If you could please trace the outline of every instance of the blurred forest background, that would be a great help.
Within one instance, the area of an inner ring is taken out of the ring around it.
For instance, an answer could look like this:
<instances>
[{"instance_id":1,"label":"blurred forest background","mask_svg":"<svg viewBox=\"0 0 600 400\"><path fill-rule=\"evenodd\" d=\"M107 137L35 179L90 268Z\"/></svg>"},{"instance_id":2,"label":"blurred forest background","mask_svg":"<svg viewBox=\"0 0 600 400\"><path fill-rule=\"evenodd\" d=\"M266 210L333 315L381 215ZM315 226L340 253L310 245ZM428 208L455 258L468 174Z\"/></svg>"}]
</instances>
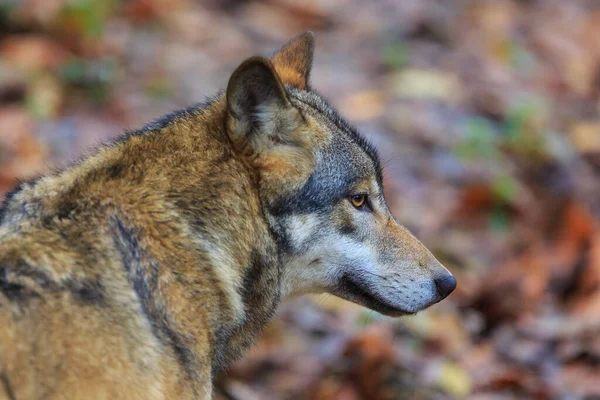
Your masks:
<instances>
[{"instance_id":1,"label":"blurred forest background","mask_svg":"<svg viewBox=\"0 0 600 400\"><path fill-rule=\"evenodd\" d=\"M600 399L600 61L600 2L592 0L489 0L305 0L204 0L0 0L0 194L7 192L18 178L27 178L66 163L97 144L175 109L195 103L225 86L230 73L247 56L270 53L299 32L310 29L316 32L317 44L312 83L379 148L386 165L385 180L388 200L396 217L418 236L458 278L459 286L449 299L414 317L393 320L329 296L288 301L248 356L219 378L219 385L230 398L242 400L299 399L570 399Z\"/></svg>"}]
</instances>

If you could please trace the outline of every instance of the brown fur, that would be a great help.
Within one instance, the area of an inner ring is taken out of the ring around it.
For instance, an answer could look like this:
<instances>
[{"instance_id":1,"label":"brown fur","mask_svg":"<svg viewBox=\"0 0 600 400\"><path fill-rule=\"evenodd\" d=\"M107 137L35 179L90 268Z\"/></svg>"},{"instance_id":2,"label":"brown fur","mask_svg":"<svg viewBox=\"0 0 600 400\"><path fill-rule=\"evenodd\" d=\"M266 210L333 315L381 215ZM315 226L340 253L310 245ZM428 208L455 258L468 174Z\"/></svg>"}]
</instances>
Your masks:
<instances>
[{"instance_id":1,"label":"brown fur","mask_svg":"<svg viewBox=\"0 0 600 400\"><path fill-rule=\"evenodd\" d=\"M257 263L271 264L272 245L256 239L269 236L266 224L261 219L253 173L243 158L232 152L219 122L224 118L224 102L218 100L209 110L184 116L174 124L114 144L80 165L57 176L44 178L34 186L27 185L13 197L14 209L9 205L0 234L0 265L5 285L10 285L17 298L0 297L0 351L3 369L8 370L17 398L40 398L49 393L68 393L71 398L83 398L95 393L98 398L154 398L160 393L168 397L206 397L210 392L211 371L216 363L236 352L213 346L223 339L214 336L230 330L229 348L233 342L244 342L238 322L243 319L228 301L229 282L223 281L210 267L216 262L195 236L209 235L204 226L221 226L222 230L209 239L234 256L240 287L246 274ZM150 288L152 299L139 299L129 281L138 273ZM163 323L179 337L174 339L159 331ZM142 311L145 307L155 319L163 322L148 320ZM188 371L181 367L179 357L187 358ZM177 346L187 347L189 354L178 354ZM148 272L142 265L157 268ZM219 187L219 191L206 191L211 187ZM203 210L193 209L200 202ZM163 335L163 343L155 337Z\"/></svg>"},{"instance_id":2,"label":"brown fur","mask_svg":"<svg viewBox=\"0 0 600 400\"><path fill-rule=\"evenodd\" d=\"M240 291L246 280L259 288L278 278L274 245L262 216L256 190L258 177L245 158L233 151L223 125L226 113L223 97L205 109L184 114L165 127L156 128L106 147L84 162L56 176L43 178L34 185L25 185L8 204L0 234L0 272L4 291L0 298L0 366L9 377L16 399L66 397L73 398L204 398L210 395L211 372L245 348L272 313L280 295L271 289L242 296L250 315L241 315L228 292ZM199 242L198 235L232 257L237 281L226 281L212 269L216 262L208 245ZM151 298L141 298L130 282L135 274L150 287L137 292L149 291ZM221 227L216 233L206 227Z\"/></svg>"}]
</instances>

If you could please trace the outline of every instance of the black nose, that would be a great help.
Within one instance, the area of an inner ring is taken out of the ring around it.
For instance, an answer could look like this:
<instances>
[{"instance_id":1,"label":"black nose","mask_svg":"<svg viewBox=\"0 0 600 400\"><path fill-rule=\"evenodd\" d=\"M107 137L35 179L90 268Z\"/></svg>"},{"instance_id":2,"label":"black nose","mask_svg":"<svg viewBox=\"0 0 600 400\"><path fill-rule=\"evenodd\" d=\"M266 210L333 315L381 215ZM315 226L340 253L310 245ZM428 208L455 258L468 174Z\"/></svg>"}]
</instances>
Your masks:
<instances>
[{"instance_id":1,"label":"black nose","mask_svg":"<svg viewBox=\"0 0 600 400\"><path fill-rule=\"evenodd\" d=\"M444 298L448 296L457 286L457 282L454 276L449 274L440 278L436 278L434 282L440 295Z\"/></svg>"}]
</instances>

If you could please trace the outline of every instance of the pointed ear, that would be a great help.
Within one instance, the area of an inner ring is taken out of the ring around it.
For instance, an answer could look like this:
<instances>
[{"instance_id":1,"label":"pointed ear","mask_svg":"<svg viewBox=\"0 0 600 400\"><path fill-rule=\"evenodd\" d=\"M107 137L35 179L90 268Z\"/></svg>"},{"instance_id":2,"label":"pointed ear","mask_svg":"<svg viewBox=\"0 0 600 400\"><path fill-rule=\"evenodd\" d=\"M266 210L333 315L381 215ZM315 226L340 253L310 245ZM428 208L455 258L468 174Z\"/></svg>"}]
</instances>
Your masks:
<instances>
[{"instance_id":1,"label":"pointed ear","mask_svg":"<svg viewBox=\"0 0 600 400\"><path fill-rule=\"evenodd\" d=\"M283 82L301 89L306 89L309 85L309 77L312 65L314 50L314 35L310 30L297 36L287 43L270 58Z\"/></svg>"},{"instance_id":2,"label":"pointed ear","mask_svg":"<svg viewBox=\"0 0 600 400\"><path fill-rule=\"evenodd\" d=\"M261 192L267 199L274 199L281 195L283 188L294 188L306 181L314 168L315 159L312 153L312 138L305 121L298 109L292 105L285 89L278 75L270 61L261 57L252 57L241 64L231 76L226 92L227 112L226 118L227 132L236 150L247 157L260 172L261 180Z\"/></svg>"},{"instance_id":3,"label":"pointed ear","mask_svg":"<svg viewBox=\"0 0 600 400\"><path fill-rule=\"evenodd\" d=\"M228 129L235 143L241 139L250 139L251 134L255 131L262 131L268 135L276 129L280 119L285 119L286 113L293 109L290 103L285 89L270 61L262 57L252 57L243 62L232 75L229 81L226 94L228 115L227 119Z\"/></svg>"}]
</instances>

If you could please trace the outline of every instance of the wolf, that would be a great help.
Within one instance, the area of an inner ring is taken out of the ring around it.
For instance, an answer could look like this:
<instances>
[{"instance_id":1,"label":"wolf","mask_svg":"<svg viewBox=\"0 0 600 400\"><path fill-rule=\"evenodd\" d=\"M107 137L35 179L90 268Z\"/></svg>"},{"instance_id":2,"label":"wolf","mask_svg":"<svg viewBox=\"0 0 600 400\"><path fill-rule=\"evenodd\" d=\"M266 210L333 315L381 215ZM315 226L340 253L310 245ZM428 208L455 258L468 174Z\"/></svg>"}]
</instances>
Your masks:
<instances>
[{"instance_id":1,"label":"wolf","mask_svg":"<svg viewBox=\"0 0 600 400\"><path fill-rule=\"evenodd\" d=\"M416 238L391 215L384 198L382 171L376 150L311 87L309 81L314 49L314 36L309 31L291 40L270 58L252 57L243 62L231 75L226 90L207 101L169 115L101 147L69 167L29 182L23 182L5 198L0 215L0 399L209 399L213 394L213 377L249 347L274 314L282 299L304 293L330 293L390 316L413 315L450 295L457 281Z\"/></svg>"}]
</instances>

